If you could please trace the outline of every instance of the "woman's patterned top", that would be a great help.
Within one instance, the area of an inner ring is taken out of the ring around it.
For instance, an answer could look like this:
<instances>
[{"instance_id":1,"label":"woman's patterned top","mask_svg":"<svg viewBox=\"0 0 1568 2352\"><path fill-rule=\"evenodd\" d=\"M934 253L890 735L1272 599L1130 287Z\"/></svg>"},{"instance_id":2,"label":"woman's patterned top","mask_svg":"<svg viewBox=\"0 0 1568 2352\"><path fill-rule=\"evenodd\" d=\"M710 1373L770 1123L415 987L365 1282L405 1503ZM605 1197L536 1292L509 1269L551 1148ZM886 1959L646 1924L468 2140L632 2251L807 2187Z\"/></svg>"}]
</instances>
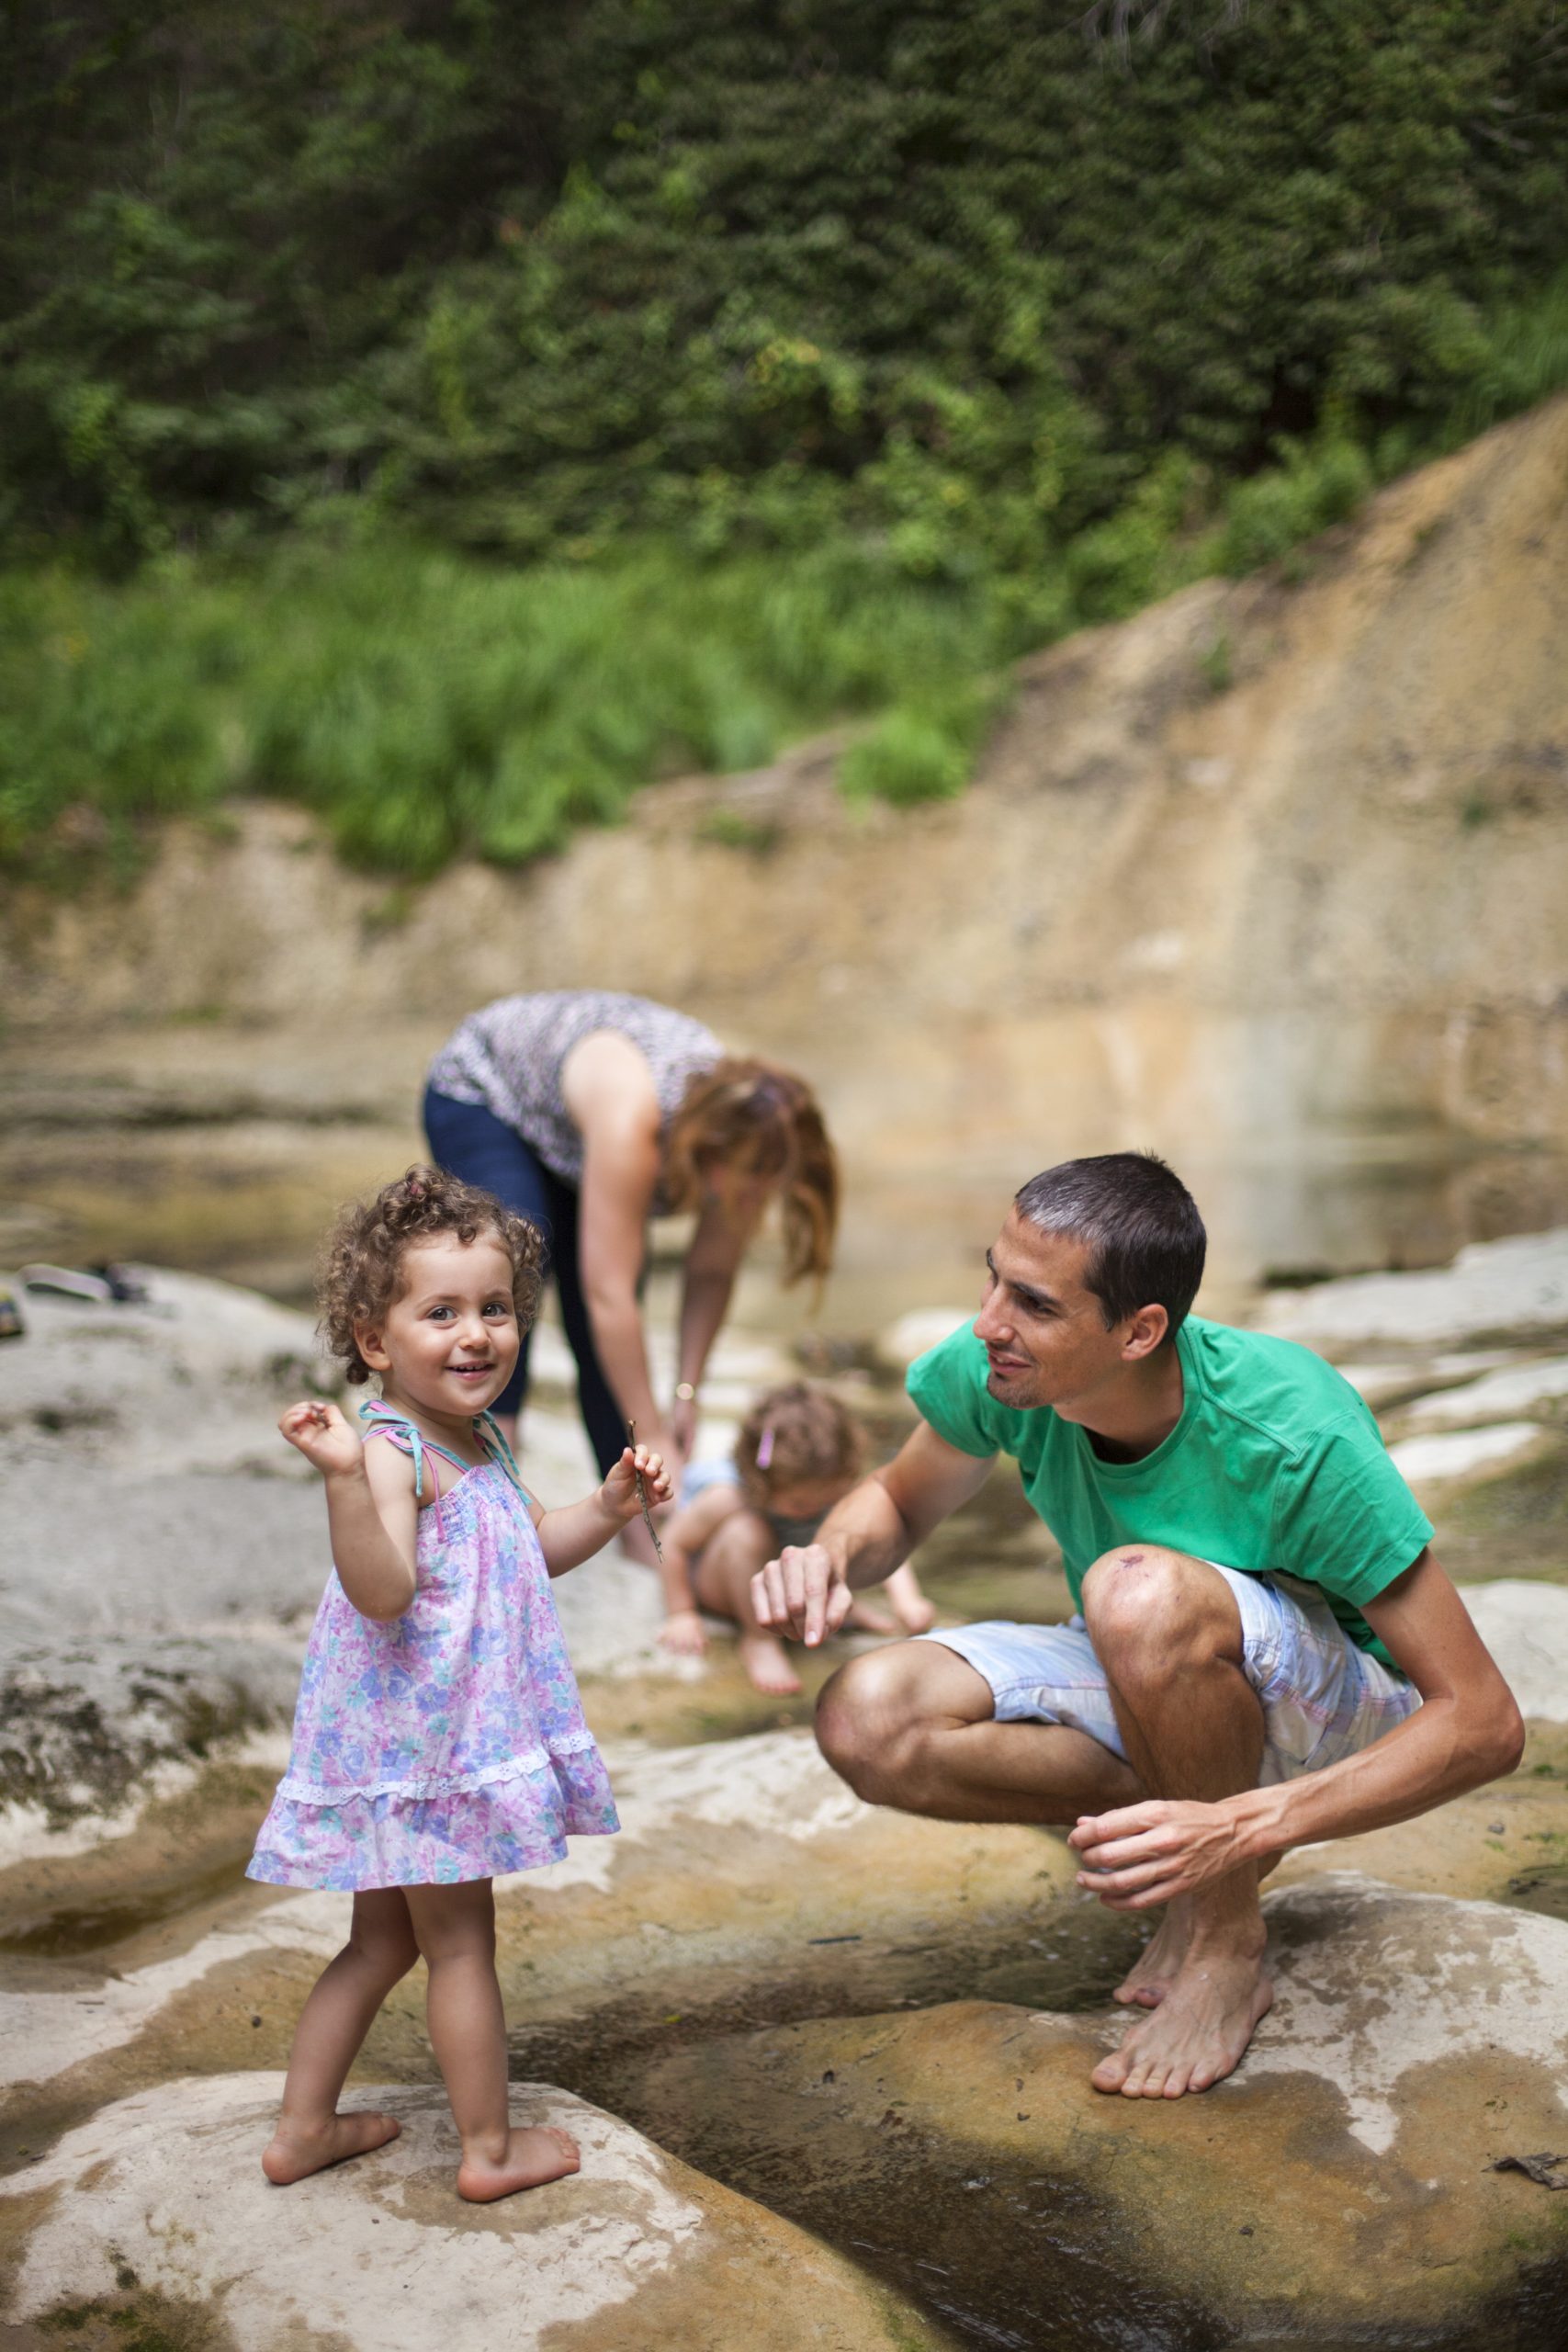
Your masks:
<instances>
[{"instance_id":1,"label":"woman's patterned top","mask_svg":"<svg viewBox=\"0 0 1568 2352\"><path fill-rule=\"evenodd\" d=\"M574 1186L581 1183L583 1140L562 1099L561 1069L570 1049L589 1035L609 1030L628 1039L645 1057L652 1079L663 1126L667 1125L694 1074L711 1069L724 1055L724 1046L704 1024L678 1011L636 996L597 989L527 993L496 1001L467 1017L436 1056L427 1075L430 1087L452 1100L481 1104L516 1131L555 1175Z\"/></svg>"}]
</instances>

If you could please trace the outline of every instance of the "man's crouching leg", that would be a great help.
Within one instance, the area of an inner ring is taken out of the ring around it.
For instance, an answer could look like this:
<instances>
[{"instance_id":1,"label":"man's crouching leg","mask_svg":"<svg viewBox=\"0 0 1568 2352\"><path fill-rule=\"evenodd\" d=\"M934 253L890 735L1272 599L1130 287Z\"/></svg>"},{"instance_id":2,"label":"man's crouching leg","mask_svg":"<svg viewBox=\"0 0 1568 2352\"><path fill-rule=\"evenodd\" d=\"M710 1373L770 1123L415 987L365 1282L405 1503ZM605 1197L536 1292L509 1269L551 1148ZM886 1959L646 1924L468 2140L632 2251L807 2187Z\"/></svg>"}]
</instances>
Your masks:
<instances>
[{"instance_id":1,"label":"man's crouching leg","mask_svg":"<svg viewBox=\"0 0 1568 2352\"><path fill-rule=\"evenodd\" d=\"M1201 1561L1149 1545L1129 1545L1097 1561L1083 1583L1083 1612L1096 1654L1105 1669L1129 1760L1152 1796L1212 1803L1258 1785L1264 1746L1263 1710L1245 1674L1242 1624L1235 1598L1224 1578ZM1248 1864L1171 1904L1154 1944L1122 1991L1122 1997L1151 2009L1091 2075L1096 2088L1130 2097L1171 2098L1209 2087L1234 2070L1272 1999L1255 1866Z\"/></svg>"},{"instance_id":2,"label":"man's crouching leg","mask_svg":"<svg viewBox=\"0 0 1568 2352\"><path fill-rule=\"evenodd\" d=\"M848 1663L826 1684L818 1701L816 1736L828 1761L864 1801L932 1817L971 1823L1071 1824L1083 1814L1136 1803L1149 1792L1122 1760L1088 1734L1059 1724L995 1721L992 1690L975 1667L937 1640L913 1640L884 1645Z\"/></svg>"}]
</instances>

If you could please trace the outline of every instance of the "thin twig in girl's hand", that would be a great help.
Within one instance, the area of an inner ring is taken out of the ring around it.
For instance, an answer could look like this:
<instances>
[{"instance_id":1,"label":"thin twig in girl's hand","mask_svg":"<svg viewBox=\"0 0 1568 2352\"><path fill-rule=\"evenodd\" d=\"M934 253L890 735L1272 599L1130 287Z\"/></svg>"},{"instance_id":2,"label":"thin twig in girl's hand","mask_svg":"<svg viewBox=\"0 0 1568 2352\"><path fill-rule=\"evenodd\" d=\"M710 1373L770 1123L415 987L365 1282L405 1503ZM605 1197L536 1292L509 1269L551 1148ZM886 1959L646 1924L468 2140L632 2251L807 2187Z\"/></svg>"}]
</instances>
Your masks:
<instances>
[{"instance_id":1,"label":"thin twig in girl's hand","mask_svg":"<svg viewBox=\"0 0 1568 2352\"><path fill-rule=\"evenodd\" d=\"M641 1471L634 1469L635 1485L643 1520L653 1544L658 1561L662 1564L662 1550L650 1512L644 1478ZM634 1449L637 1443L635 1419L627 1422L630 1442Z\"/></svg>"}]
</instances>

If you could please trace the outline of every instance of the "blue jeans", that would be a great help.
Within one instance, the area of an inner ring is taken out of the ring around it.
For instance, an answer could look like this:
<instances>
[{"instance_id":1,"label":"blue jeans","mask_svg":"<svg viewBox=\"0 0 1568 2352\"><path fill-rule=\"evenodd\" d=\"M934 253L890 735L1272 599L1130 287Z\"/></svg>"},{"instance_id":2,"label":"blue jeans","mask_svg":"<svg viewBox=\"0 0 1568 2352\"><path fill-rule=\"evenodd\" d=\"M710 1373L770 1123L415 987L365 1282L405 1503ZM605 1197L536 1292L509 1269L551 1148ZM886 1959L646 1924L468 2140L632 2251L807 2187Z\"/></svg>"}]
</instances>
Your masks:
<instances>
[{"instance_id":1,"label":"blue jeans","mask_svg":"<svg viewBox=\"0 0 1568 2352\"><path fill-rule=\"evenodd\" d=\"M565 1332L578 1369L580 1410L602 1474L618 1460L626 1441L626 1425L597 1357L583 1294L579 1252L579 1192L547 1169L520 1135L484 1106L459 1102L429 1088L424 1098L424 1125L434 1161L463 1181L487 1190L539 1228L546 1244L546 1273L556 1279ZM526 1393L530 1340L525 1332L515 1372L491 1408L500 1415L518 1412Z\"/></svg>"}]
</instances>

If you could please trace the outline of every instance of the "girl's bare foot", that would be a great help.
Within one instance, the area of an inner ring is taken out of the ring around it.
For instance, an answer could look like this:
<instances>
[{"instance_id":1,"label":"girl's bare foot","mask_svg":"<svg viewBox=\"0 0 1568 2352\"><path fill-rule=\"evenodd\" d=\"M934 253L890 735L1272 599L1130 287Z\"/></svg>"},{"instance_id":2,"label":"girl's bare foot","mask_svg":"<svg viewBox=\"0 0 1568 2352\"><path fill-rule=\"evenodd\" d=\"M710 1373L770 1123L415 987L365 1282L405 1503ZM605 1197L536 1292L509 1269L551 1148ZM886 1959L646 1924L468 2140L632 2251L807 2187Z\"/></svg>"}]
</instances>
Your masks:
<instances>
[{"instance_id":1,"label":"girl's bare foot","mask_svg":"<svg viewBox=\"0 0 1568 2352\"><path fill-rule=\"evenodd\" d=\"M898 1624L907 1634L916 1635L928 1632L935 1621L936 1610L921 1589L912 1568L905 1562L886 1580L885 1590Z\"/></svg>"},{"instance_id":2,"label":"girl's bare foot","mask_svg":"<svg viewBox=\"0 0 1568 2352\"><path fill-rule=\"evenodd\" d=\"M265 2175L275 2185L289 2185L320 2170L378 2148L399 2135L401 2125L391 2115L372 2111L333 2115L322 2125L305 2125L281 2119L261 2161Z\"/></svg>"},{"instance_id":3,"label":"girl's bare foot","mask_svg":"<svg viewBox=\"0 0 1568 2352\"><path fill-rule=\"evenodd\" d=\"M801 1682L791 1667L782 1643L771 1634L742 1633L739 1645L741 1662L752 1687L769 1695L792 1696L801 1691Z\"/></svg>"},{"instance_id":4,"label":"girl's bare foot","mask_svg":"<svg viewBox=\"0 0 1568 2352\"><path fill-rule=\"evenodd\" d=\"M1190 1908L1182 1897L1168 1904L1156 1933L1112 1996L1120 2004L1152 2009L1159 2005L1179 1973L1191 1934Z\"/></svg>"},{"instance_id":5,"label":"girl's bare foot","mask_svg":"<svg viewBox=\"0 0 1568 2352\"><path fill-rule=\"evenodd\" d=\"M509 2131L505 2155L495 2164L479 2155L465 2154L457 2176L457 2193L468 2201L491 2201L578 2173L581 2156L576 2143L565 2132L552 2126L516 2128Z\"/></svg>"}]
</instances>

